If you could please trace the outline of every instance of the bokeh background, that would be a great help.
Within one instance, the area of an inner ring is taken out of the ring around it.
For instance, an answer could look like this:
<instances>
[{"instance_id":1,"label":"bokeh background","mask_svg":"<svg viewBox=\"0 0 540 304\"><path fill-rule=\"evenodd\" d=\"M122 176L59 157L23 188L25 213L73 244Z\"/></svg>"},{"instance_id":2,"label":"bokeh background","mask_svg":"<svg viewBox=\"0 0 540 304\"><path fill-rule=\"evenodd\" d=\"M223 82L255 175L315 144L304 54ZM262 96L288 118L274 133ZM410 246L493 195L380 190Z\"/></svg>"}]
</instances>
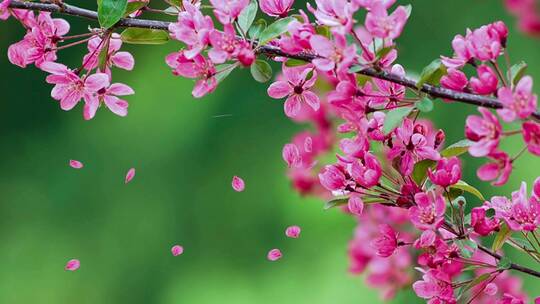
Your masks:
<instances>
[{"instance_id":1,"label":"bokeh background","mask_svg":"<svg viewBox=\"0 0 540 304\"><path fill-rule=\"evenodd\" d=\"M265 96L267 85L252 81L247 70L236 70L213 94L199 101L191 98L192 81L173 77L163 57L180 46L174 42L161 46L126 47L136 56L136 69L131 73L115 70L115 81L129 84L138 93L130 98L129 116L122 119L101 108L93 121L83 121L80 107L65 113L49 96L51 87L44 82L45 74L33 68L21 69L9 64L6 54L8 46L22 38L23 29L12 20L0 25L0 92L0 270L0 303L20 304L173 303L379 303L378 294L364 285L362 278L349 275L346 247L356 223L337 210L323 211L321 200L301 197L289 186L281 156L281 148L295 132L305 127L292 124L283 114L282 103ZM512 60L522 59L530 65L529 74L540 80L540 40L529 38L516 31L513 21L503 8L501 1L471 0L435 1L413 0L413 13L399 42L400 63L415 73L441 54L451 54L450 42L455 34L497 20L505 20L510 27L509 47ZM540 162L527 154L518 161L510 182L504 187L495 189L477 180L474 171L482 162L467 158L467 179L487 195L508 194L523 180L530 182L539 174ZM463 138L464 118L475 110L465 105L437 103L432 116L438 126L446 130L449 143ZM79 66L85 45L60 53L61 60L73 66ZM238 194L230 188L232 175L241 175L246 181L246 191ZM293 223L303 228L301 239L286 239L283 230ZM269 263L264 256L270 248L281 248L285 257L277 263ZM83 266L73 273L63 271L66 260L79 257ZM521 138L505 141L504 148L515 153L522 147ZM176 242L185 246L185 254L174 258L168 250ZM138 170L133 182L124 186L123 177L131 166ZM398 297L395 303L419 302L408 291ZM84 170L73 170L68 165L68 159L77 159L85 163ZM74 24L72 33L83 32L87 22L68 18ZM526 289L538 297L538 281L525 281ZM91 8L92 4L81 0L67 2Z\"/></svg>"}]
</instances>

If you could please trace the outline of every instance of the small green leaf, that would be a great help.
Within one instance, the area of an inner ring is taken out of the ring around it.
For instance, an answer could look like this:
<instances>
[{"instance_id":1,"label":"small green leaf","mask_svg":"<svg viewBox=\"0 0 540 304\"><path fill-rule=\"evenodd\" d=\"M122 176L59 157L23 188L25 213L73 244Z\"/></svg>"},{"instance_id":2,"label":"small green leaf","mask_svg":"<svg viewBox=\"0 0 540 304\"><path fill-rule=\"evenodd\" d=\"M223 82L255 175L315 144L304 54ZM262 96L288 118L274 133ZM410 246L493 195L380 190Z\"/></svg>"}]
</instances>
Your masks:
<instances>
[{"instance_id":1,"label":"small green leaf","mask_svg":"<svg viewBox=\"0 0 540 304\"><path fill-rule=\"evenodd\" d=\"M287 28L290 22L294 21L296 19L293 17L287 17L278 20L270 25L265 29L262 32L259 37L259 45L264 45L266 44L273 39L281 35L287 31Z\"/></svg>"},{"instance_id":2,"label":"small green leaf","mask_svg":"<svg viewBox=\"0 0 540 304\"><path fill-rule=\"evenodd\" d=\"M440 152L441 156L446 157L458 156L468 151L468 150L473 143L473 142L467 139L463 139L449 146L442 151Z\"/></svg>"},{"instance_id":3,"label":"small green leaf","mask_svg":"<svg viewBox=\"0 0 540 304\"><path fill-rule=\"evenodd\" d=\"M238 65L239 64L236 63L232 64L221 64L216 66L216 74L215 76L217 83L221 83L224 79L228 77L230 74Z\"/></svg>"},{"instance_id":4,"label":"small green leaf","mask_svg":"<svg viewBox=\"0 0 540 304\"><path fill-rule=\"evenodd\" d=\"M164 1L174 6L179 7L183 7L182 0L166 0Z\"/></svg>"},{"instance_id":5,"label":"small green leaf","mask_svg":"<svg viewBox=\"0 0 540 304\"><path fill-rule=\"evenodd\" d=\"M331 34L330 28L329 26L321 25L317 26L316 26L315 30L317 34L324 36L330 39L332 36L332 32Z\"/></svg>"},{"instance_id":6,"label":"small green leaf","mask_svg":"<svg viewBox=\"0 0 540 304\"><path fill-rule=\"evenodd\" d=\"M327 210L336 207L343 206L348 204L348 198L339 198L341 199L336 199L326 202L324 206L324 210Z\"/></svg>"},{"instance_id":7,"label":"small green leaf","mask_svg":"<svg viewBox=\"0 0 540 304\"><path fill-rule=\"evenodd\" d=\"M499 231L495 237L495 238L491 247L492 251L497 251L502 248L507 239L511 236L511 231L508 227L506 223L503 223L500 227Z\"/></svg>"},{"instance_id":8,"label":"small green leaf","mask_svg":"<svg viewBox=\"0 0 540 304\"><path fill-rule=\"evenodd\" d=\"M98 0L98 20L101 26L102 27L107 29L115 25L124 15L126 11L127 5L127 0Z\"/></svg>"},{"instance_id":9,"label":"small green leaf","mask_svg":"<svg viewBox=\"0 0 540 304\"><path fill-rule=\"evenodd\" d=\"M131 2L127 4L126 10L124 14L124 17L128 16L133 13L139 10L148 5L148 2L141 1L137 1L135 2Z\"/></svg>"},{"instance_id":10,"label":"small green leaf","mask_svg":"<svg viewBox=\"0 0 540 304\"><path fill-rule=\"evenodd\" d=\"M272 68L266 61L259 59L256 62L251 65L250 70L253 77L257 82L259 82L263 83L269 81L272 77Z\"/></svg>"},{"instance_id":11,"label":"small green leaf","mask_svg":"<svg viewBox=\"0 0 540 304\"><path fill-rule=\"evenodd\" d=\"M461 256L465 258L470 258L473 256L474 252L469 248L467 243L463 240L457 240L455 242L458 247L460 251Z\"/></svg>"},{"instance_id":12,"label":"small green leaf","mask_svg":"<svg viewBox=\"0 0 540 304\"><path fill-rule=\"evenodd\" d=\"M433 110L434 106L433 101L430 99L426 97L420 101L415 104L417 109L421 111L422 112L430 112Z\"/></svg>"},{"instance_id":13,"label":"small green leaf","mask_svg":"<svg viewBox=\"0 0 540 304\"><path fill-rule=\"evenodd\" d=\"M302 66L308 64L308 62L302 60L296 59L288 59L285 64L285 66L290 67Z\"/></svg>"},{"instance_id":14,"label":"small green leaf","mask_svg":"<svg viewBox=\"0 0 540 304\"><path fill-rule=\"evenodd\" d=\"M416 86L419 90L426 83L434 85L437 85L442 77L447 74L446 67L442 64L440 59L436 59L423 69L422 74L421 72L420 78Z\"/></svg>"},{"instance_id":15,"label":"small green leaf","mask_svg":"<svg viewBox=\"0 0 540 304\"><path fill-rule=\"evenodd\" d=\"M155 45L164 44L169 41L169 35L167 31L154 29L132 28L128 28L121 33L121 41L132 44L142 44Z\"/></svg>"},{"instance_id":16,"label":"small green leaf","mask_svg":"<svg viewBox=\"0 0 540 304\"><path fill-rule=\"evenodd\" d=\"M101 71L105 71L107 66L109 52L110 40L110 35L112 34L108 34L104 39L105 39L104 43L100 50L98 58L98 69Z\"/></svg>"},{"instance_id":17,"label":"small green leaf","mask_svg":"<svg viewBox=\"0 0 540 304\"><path fill-rule=\"evenodd\" d=\"M413 180L415 181L417 185L422 185L426 178L428 174L428 169L432 168L436 165L436 161L425 159L415 164L412 175Z\"/></svg>"},{"instance_id":18,"label":"small green leaf","mask_svg":"<svg viewBox=\"0 0 540 304\"><path fill-rule=\"evenodd\" d=\"M510 269L510 268L512 264L511 260L508 257L504 256L498 261L497 265L498 269L503 270L505 270Z\"/></svg>"},{"instance_id":19,"label":"small green leaf","mask_svg":"<svg viewBox=\"0 0 540 304\"><path fill-rule=\"evenodd\" d=\"M365 68L363 66L359 65L355 65L351 67L350 67L348 71L350 73L356 73L361 71Z\"/></svg>"},{"instance_id":20,"label":"small green leaf","mask_svg":"<svg viewBox=\"0 0 540 304\"><path fill-rule=\"evenodd\" d=\"M512 66L508 72L508 77L511 77L511 83L515 86L524 75L527 69L528 65L523 61L521 61L521 62Z\"/></svg>"},{"instance_id":21,"label":"small green leaf","mask_svg":"<svg viewBox=\"0 0 540 304\"><path fill-rule=\"evenodd\" d=\"M388 46L390 47L385 47L378 50L376 56L376 57L380 59L384 57L390 53L395 47L396 46Z\"/></svg>"},{"instance_id":22,"label":"small green leaf","mask_svg":"<svg viewBox=\"0 0 540 304\"><path fill-rule=\"evenodd\" d=\"M482 194L479 190L472 186L471 186L464 181L460 180L457 184L450 186L451 189L459 189L474 195L478 198L483 201L485 201L485 199Z\"/></svg>"},{"instance_id":23,"label":"small green leaf","mask_svg":"<svg viewBox=\"0 0 540 304\"><path fill-rule=\"evenodd\" d=\"M258 19L250 28L248 34L252 39L258 39L261 33L266 29L267 25L266 21L263 19Z\"/></svg>"},{"instance_id":24,"label":"small green leaf","mask_svg":"<svg viewBox=\"0 0 540 304\"><path fill-rule=\"evenodd\" d=\"M411 107L401 107L389 111L386 115L383 128L384 133L387 134L394 130L397 126L399 126L406 116L410 114L410 112L414 109Z\"/></svg>"},{"instance_id":25,"label":"small green leaf","mask_svg":"<svg viewBox=\"0 0 540 304\"><path fill-rule=\"evenodd\" d=\"M257 13L258 8L258 4L256 0L252 0L249 5L244 8L238 17L238 24L243 33L247 33L251 26L252 25Z\"/></svg>"}]
</instances>

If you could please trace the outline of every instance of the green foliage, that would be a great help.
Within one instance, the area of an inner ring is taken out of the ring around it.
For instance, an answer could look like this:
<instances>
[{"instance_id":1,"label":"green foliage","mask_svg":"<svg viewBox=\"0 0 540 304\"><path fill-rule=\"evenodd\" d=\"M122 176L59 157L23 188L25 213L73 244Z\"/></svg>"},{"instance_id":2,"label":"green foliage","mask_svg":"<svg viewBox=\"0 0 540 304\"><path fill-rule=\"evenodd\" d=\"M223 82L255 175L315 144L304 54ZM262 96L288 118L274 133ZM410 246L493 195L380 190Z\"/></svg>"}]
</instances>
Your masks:
<instances>
[{"instance_id":1,"label":"green foliage","mask_svg":"<svg viewBox=\"0 0 540 304\"><path fill-rule=\"evenodd\" d=\"M413 109L412 107L400 107L402 108L397 108L389 111L386 115L383 128L384 133L387 134L394 130L397 126L399 126L404 119L406 117L410 114Z\"/></svg>"},{"instance_id":2,"label":"green foliage","mask_svg":"<svg viewBox=\"0 0 540 304\"><path fill-rule=\"evenodd\" d=\"M258 4L256 0L252 0L248 6L244 8L244 9L240 14L238 17L238 24L240 28L243 33L247 33L251 26L252 25L257 13L258 8Z\"/></svg>"},{"instance_id":3,"label":"green foliage","mask_svg":"<svg viewBox=\"0 0 540 304\"><path fill-rule=\"evenodd\" d=\"M252 39L258 39L261 33L265 30L267 26L267 22L263 19L258 19L250 28L248 34Z\"/></svg>"},{"instance_id":4,"label":"green foliage","mask_svg":"<svg viewBox=\"0 0 540 304\"><path fill-rule=\"evenodd\" d=\"M132 44L140 44L155 45L164 44L169 41L169 35L167 31L154 29L132 28L128 28L121 33L121 41Z\"/></svg>"},{"instance_id":5,"label":"green foliage","mask_svg":"<svg viewBox=\"0 0 540 304\"><path fill-rule=\"evenodd\" d=\"M327 210L332 208L337 207L343 206L348 204L348 198L338 198L340 199L336 199L326 202L324 205L324 209Z\"/></svg>"},{"instance_id":6,"label":"green foliage","mask_svg":"<svg viewBox=\"0 0 540 304\"><path fill-rule=\"evenodd\" d=\"M472 186L466 183L465 181L461 180L456 184L451 186L450 185L450 189L459 189L474 195L482 201L485 201L485 199L481 192L479 190Z\"/></svg>"},{"instance_id":7,"label":"green foliage","mask_svg":"<svg viewBox=\"0 0 540 304\"><path fill-rule=\"evenodd\" d=\"M265 29L262 32L259 37L259 45L264 45L266 44L273 39L278 37L287 31L287 27L289 23L296 19L293 17L287 17L278 20L271 24Z\"/></svg>"},{"instance_id":8,"label":"green foliage","mask_svg":"<svg viewBox=\"0 0 540 304\"><path fill-rule=\"evenodd\" d=\"M218 83L220 83L230 75L230 73L239 65L236 63L232 64L225 64L217 65L216 68L216 73L215 77Z\"/></svg>"},{"instance_id":9,"label":"green foliage","mask_svg":"<svg viewBox=\"0 0 540 304\"><path fill-rule=\"evenodd\" d=\"M436 59L423 69L422 73L421 73L419 81L417 83L417 88L420 89L425 83L435 85L439 84L440 80L443 76L447 74L446 67L442 63L440 59Z\"/></svg>"},{"instance_id":10,"label":"green foliage","mask_svg":"<svg viewBox=\"0 0 540 304\"><path fill-rule=\"evenodd\" d=\"M124 17L128 16L133 13L148 5L148 3L143 1L135 1L137 2L133 2L127 3L127 6L124 15Z\"/></svg>"},{"instance_id":11,"label":"green foliage","mask_svg":"<svg viewBox=\"0 0 540 304\"><path fill-rule=\"evenodd\" d=\"M497 251L502 248L507 239L511 236L511 231L505 222L501 226L500 224L500 229L495 238L491 247L492 250L496 252Z\"/></svg>"},{"instance_id":12,"label":"green foliage","mask_svg":"<svg viewBox=\"0 0 540 304\"><path fill-rule=\"evenodd\" d=\"M125 14L127 7L127 0L98 0L98 20L101 26L102 27L107 29L115 25Z\"/></svg>"},{"instance_id":13,"label":"green foliage","mask_svg":"<svg viewBox=\"0 0 540 304\"><path fill-rule=\"evenodd\" d=\"M513 65L508 72L508 77L511 78L511 84L516 85L523 76L524 76L528 66L524 61L520 61L522 62Z\"/></svg>"},{"instance_id":14,"label":"green foliage","mask_svg":"<svg viewBox=\"0 0 540 304\"><path fill-rule=\"evenodd\" d=\"M266 61L259 59L258 59L251 65L250 69L252 77L257 81L263 83L269 81L272 77L272 69L270 65Z\"/></svg>"},{"instance_id":15,"label":"green foliage","mask_svg":"<svg viewBox=\"0 0 540 304\"><path fill-rule=\"evenodd\" d=\"M416 108L422 112L426 113L432 111L434 107L433 101L427 97L426 97L416 103Z\"/></svg>"}]
</instances>

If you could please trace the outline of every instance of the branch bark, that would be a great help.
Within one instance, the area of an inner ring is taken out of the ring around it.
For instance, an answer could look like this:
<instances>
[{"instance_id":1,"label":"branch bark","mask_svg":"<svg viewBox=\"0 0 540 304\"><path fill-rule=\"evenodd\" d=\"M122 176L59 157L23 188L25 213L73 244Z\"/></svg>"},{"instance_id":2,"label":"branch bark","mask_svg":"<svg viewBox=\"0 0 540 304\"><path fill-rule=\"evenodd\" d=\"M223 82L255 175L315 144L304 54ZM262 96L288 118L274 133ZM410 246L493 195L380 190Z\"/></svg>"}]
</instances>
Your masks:
<instances>
[{"instance_id":1,"label":"branch bark","mask_svg":"<svg viewBox=\"0 0 540 304\"><path fill-rule=\"evenodd\" d=\"M368 67L356 72L360 74L400 84L406 87L423 92L434 98L440 98L452 100L468 104L494 109L499 109L503 107L501 103L496 98L478 95L456 91L428 84L424 84L419 90L415 81L405 77ZM10 8L52 12L95 20L99 19L98 18L97 12L66 4L60 5L48 3L26 2L17 0L13 0L10 5ZM114 27L132 27L167 30L170 22L164 21L150 20L134 18L122 18ZM318 57L314 54L302 53L293 55L287 53L276 47L266 45L258 47L257 52L264 55L286 57L305 61L308 62ZM530 116L537 121L540 121L540 112L537 111Z\"/></svg>"}]
</instances>

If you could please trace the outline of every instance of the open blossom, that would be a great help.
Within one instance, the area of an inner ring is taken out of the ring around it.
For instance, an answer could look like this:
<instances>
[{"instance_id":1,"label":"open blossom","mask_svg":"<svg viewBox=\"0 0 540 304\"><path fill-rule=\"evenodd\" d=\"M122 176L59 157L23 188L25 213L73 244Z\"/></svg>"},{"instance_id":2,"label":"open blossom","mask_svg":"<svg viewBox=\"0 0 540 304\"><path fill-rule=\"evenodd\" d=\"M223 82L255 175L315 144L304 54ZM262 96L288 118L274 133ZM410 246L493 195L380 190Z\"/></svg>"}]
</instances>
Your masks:
<instances>
[{"instance_id":1,"label":"open blossom","mask_svg":"<svg viewBox=\"0 0 540 304\"><path fill-rule=\"evenodd\" d=\"M267 255L267 259L270 261L275 261L279 260L282 256L282 254L280 250L278 249L273 249L269 251Z\"/></svg>"},{"instance_id":2,"label":"open blossom","mask_svg":"<svg viewBox=\"0 0 540 304\"><path fill-rule=\"evenodd\" d=\"M336 191L345 189L347 185L347 179L345 175L344 169L339 165L327 165L320 171L322 172L318 174L321 185L330 191Z\"/></svg>"},{"instance_id":3,"label":"open blossom","mask_svg":"<svg viewBox=\"0 0 540 304\"><path fill-rule=\"evenodd\" d=\"M108 87L100 89L97 93L97 96L85 101L85 106L83 111L83 115L86 120L92 119L95 115L98 108L102 103L112 112L117 115L122 117L127 115L128 102L117 97L118 96L122 96L131 95L135 93L132 88L124 84L118 83L114 83Z\"/></svg>"},{"instance_id":4,"label":"open blossom","mask_svg":"<svg viewBox=\"0 0 540 304\"><path fill-rule=\"evenodd\" d=\"M394 253L398 246L397 234L391 226L387 224L383 224L379 226L380 236L376 238L371 242L371 246L375 248L378 256L385 257L389 257Z\"/></svg>"},{"instance_id":5,"label":"open blossom","mask_svg":"<svg viewBox=\"0 0 540 304\"><path fill-rule=\"evenodd\" d=\"M425 131L423 127L419 128L415 128L413 121L407 118L403 122L402 126L396 129L395 134L395 140L392 141L393 146L388 153L388 158L393 159L399 156L401 157L400 170L404 175L408 175L412 173L415 162L425 159L437 160L440 158L440 154L427 142Z\"/></svg>"},{"instance_id":6,"label":"open blossom","mask_svg":"<svg viewBox=\"0 0 540 304\"><path fill-rule=\"evenodd\" d=\"M287 27L288 35L282 35L278 42L282 50L290 54L297 54L304 51L311 49L310 39L312 35L316 34L315 28L309 21L309 19L305 12L299 9L299 16L302 18L299 20L295 19L289 23Z\"/></svg>"},{"instance_id":7,"label":"open blossom","mask_svg":"<svg viewBox=\"0 0 540 304\"><path fill-rule=\"evenodd\" d=\"M350 213L351 213L355 215L361 215L363 212L364 208L364 204L360 196L356 194L352 194L349 198L347 206Z\"/></svg>"},{"instance_id":8,"label":"open blossom","mask_svg":"<svg viewBox=\"0 0 540 304\"><path fill-rule=\"evenodd\" d=\"M231 24L240 14L245 7L249 5L249 0L210 0L210 2L214 8L214 13L218 19L222 24Z\"/></svg>"},{"instance_id":9,"label":"open blossom","mask_svg":"<svg viewBox=\"0 0 540 304\"><path fill-rule=\"evenodd\" d=\"M442 187L447 187L456 184L461 178L461 164L460 160L456 157L452 157L448 159L444 158L440 159L437 163L435 170L429 169L428 174L430 178L433 183Z\"/></svg>"},{"instance_id":10,"label":"open blossom","mask_svg":"<svg viewBox=\"0 0 540 304\"><path fill-rule=\"evenodd\" d=\"M170 54L166 57L166 62L173 70L173 74L185 77L198 79L192 91L192 95L197 98L203 97L205 95L214 91L217 86L217 81L215 77L216 71L214 64L201 55L197 55L190 59L186 57L183 51Z\"/></svg>"},{"instance_id":11,"label":"open blossom","mask_svg":"<svg viewBox=\"0 0 540 304\"><path fill-rule=\"evenodd\" d=\"M105 63L105 70L100 72L107 72L110 76L110 68L113 66L129 71L133 69L135 62L133 56L129 52L123 51L119 51L122 46L122 41L118 34L113 34L109 41L109 45L107 59ZM100 50L104 47L105 43L100 37L94 37L88 41L88 53L83 57L84 69L91 70L98 67Z\"/></svg>"},{"instance_id":12,"label":"open blossom","mask_svg":"<svg viewBox=\"0 0 540 304\"><path fill-rule=\"evenodd\" d=\"M493 70L493 69L486 65L480 65L477 69L478 78L474 77L471 78L470 83L472 90L477 93L483 95L488 95L493 93L497 90L498 84L498 80L497 76Z\"/></svg>"},{"instance_id":13,"label":"open blossom","mask_svg":"<svg viewBox=\"0 0 540 304\"><path fill-rule=\"evenodd\" d=\"M245 66L249 66L255 61L255 56L251 48L250 44L245 41L241 41L237 38L235 30L231 24L224 25L224 32L213 30L209 36L209 41L213 48L208 53L209 58L215 63L223 63L232 58L236 58Z\"/></svg>"},{"instance_id":14,"label":"open blossom","mask_svg":"<svg viewBox=\"0 0 540 304\"><path fill-rule=\"evenodd\" d=\"M512 171L512 162L510 158L507 153L500 151L494 151L487 155L493 161L481 166L477 171L477 176L484 181L488 181L495 180L491 183L495 186L502 186L507 182L510 175Z\"/></svg>"},{"instance_id":15,"label":"open blossom","mask_svg":"<svg viewBox=\"0 0 540 304\"><path fill-rule=\"evenodd\" d=\"M317 78L316 72L311 68L303 66L299 67L289 67L283 66L283 70L284 80L279 80L271 84L268 90L269 96L276 99L287 97L284 106L285 114L290 117L296 117L300 111L302 102L306 103L315 111L319 110L320 104L319 97L309 89L314 85ZM307 78L310 73L314 73L308 80Z\"/></svg>"},{"instance_id":16,"label":"open blossom","mask_svg":"<svg viewBox=\"0 0 540 304\"><path fill-rule=\"evenodd\" d=\"M474 57L482 61L492 60L496 60L502 50L501 37L497 31L490 25L485 25L475 30L467 37L470 42L469 48L470 47Z\"/></svg>"},{"instance_id":17,"label":"open blossom","mask_svg":"<svg viewBox=\"0 0 540 304\"><path fill-rule=\"evenodd\" d=\"M532 93L533 79L529 76L524 76L517 84L513 93L511 88L503 87L499 89L498 94L499 101L503 104L503 108L496 111L502 119L507 122L511 122L517 119L524 119L530 116L534 112L536 111L537 105L537 96Z\"/></svg>"},{"instance_id":18,"label":"open blossom","mask_svg":"<svg viewBox=\"0 0 540 304\"><path fill-rule=\"evenodd\" d=\"M308 8L313 14L316 18L319 23L332 27L334 27L341 32L346 32L350 30L353 24L354 17L352 16L356 9L354 5L346 0L335 0L331 1L323 0L315 0L317 7L315 10L308 2Z\"/></svg>"},{"instance_id":19,"label":"open blossom","mask_svg":"<svg viewBox=\"0 0 540 304\"><path fill-rule=\"evenodd\" d=\"M286 17L294 2L294 0L261 0L259 4L262 11L266 14L273 17L282 17L280 18Z\"/></svg>"},{"instance_id":20,"label":"open blossom","mask_svg":"<svg viewBox=\"0 0 540 304\"><path fill-rule=\"evenodd\" d=\"M394 39L400 36L409 16L406 8L400 5L393 13L389 15L384 5L380 3L373 6L367 14L365 24L367 30L374 36L380 38L385 38Z\"/></svg>"},{"instance_id":21,"label":"open blossom","mask_svg":"<svg viewBox=\"0 0 540 304\"><path fill-rule=\"evenodd\" d=\"M528 121L523 123L523 136L524 140L527 145L527 148L529 152L535 155L540 156L540 124L532 121Z\"/></svg>"},{"instance_id":22,"label":"open blossom","mask_svg":"<svg viewBox=\"0 0 540 304\"><path fill-rule=\"evenodd\" d=\"M436 304L437 303L456 303L456 300L454 296L454 290L453 290L451 278L443 271L435 269L431 269L423 275L422 280L418 281L413 284L413 289L418 297L428 300L428 303Z\"/></svg>"},{"instance_id":23,"label":"open blossom","mask_svg":"<svg viewBox=\"0 0 540 304\"><path fill-rule=\"evenodd\" d=\"M65 270L70 271L75 271L79 269L80 267L80 261L77 259L72 259L68 261L65 266Z\"/></svg>"},{"instance_id":24,"label":"open blossom","mask_svg":"<svg viewBox=\"0 0 540 304\"><path fill-rule=\"evenodd\" d=\"M491 201L484 203L486 207L495 209L495 217L506 222L511 230L516 231L535 231L540 225L540 200L534 191L530 198L527 197L527 190L525 182L522 182L520 189L517 191L512 192L512 196L511 200L505 197L498 196L492 197Z\"/></svg>"},{"instance_id":25,"label":"open blossom","mask_svg":"<svg viewBox=\"0 0 540 304\"><path fill-rule=\"evenodd\" d=\"M355 59L356 49L354 45L347 46L347 42L345 36L338 33L333 33L334 41L330 40L324 36L320 35L315 35L311 36L310 41L311 47L318 55L324 58L315 58L312 62L318 70L327 72L336 69L340 70L348 69Z\"/></svg>"},{"instance_id":26,"label":"open blossom","mask_svg":"<svg viewBox=\"0 0 540 304\"><path fill-rule=\"evenodd\" d=\"M371 188L378 184L382 175L382 168L378 160L372 153L366 152L361 160L353 162L350 169L351 176L354 178L357 183L366 188Z\"/></svg>"},{"instance_id":27,"label":"open blossom","mask_svg":"<svg viewBox=\"0 0 540 304\"><path fill-rule=\"evenodd\" d=\"M418 193L414 196L416 205L409 209L409 216L412 222L418 229L425 230L431 229L432 230L437 229L441 225L444 220L444 215L446 208L446 203L442 195L434 191L430 191L426 193Z\"/></svg>"},{"instance_id":28,"label":"open blossom","mask_svg":"<svg viewBox=\"0 0 540 304\"><path fill-rule=\"evenodd\" d=\"M480 107L478 109L482 116L472 115L468 116L466 120L465 134L468 139L475 142L469 149L469 153L473 156L478 157L486 156L497 148L499 144L502 128L496 116L489 111L488 109Z\"/></svg>"},{"instance_id":29,"label":"open blossom","mask_svg":"<svg viewBox=\"0 0 540 304\"><path fill-rule=\"evenodd\" d=\"M486 217L486 207L476 207L471 210L471 225L476 233L482 236L486 236L499 228L499 221L494 218L490 218Z\"/></svg>"},{"instance_id":30,"label":"open blossom","mask_svg":"<svg viewBox=\"0 0 540 304\"><path fill-rule=\"evenodd\" d=\"M187 50L183 51L186 58L191 59L197 55L208 45L210 32L213 31L214 27L212 20L210 16L204 16L199 9L200 3L194 4L191 1L183 0L182 3L184 10L178 13L178 21L170 24L168 28L172 38L181 41L187 45Z\"/></svg>"},{"instance_id":31,"label":"open blossom","mask_svg":"<svg viewBox=\"0 0 540 304\"><path fill-rule=\"evenodd\" d=\"M300 235L301 229L300 227L295 225L296 226L291 226L287 227L285 233L287 237L292 238L298 238Z\"/></svg>"},{"instance_id":32,"label":"open blossom","mask_svg":"<svg viewBox=\"0 0 540 304\"><path fill-rule=\"evenodd\" d=\"M289 168L291 168L298 167L302 165L302 160L299 149L298 148L295 144L286 144L283 148L282 152L282 156Z\"/></svg>"},{"instance_id":33,"label":"open blossom","mask_svg":"<svg viewBox=\"0 0 540 304\"><path fill-rule=\"evenodd\" d=\"M85 102L97 97L96 96L97 92L101 89L109 86L109 78L107 74L103 73L97 73L81 77L73 71L67 68L65 65L52 62L46 62L39 67L43 70L52 74L46 77L47 83L56 84L51 93L52 98L60 101L60 105L62 109L68 111L75 107L80 100L84 98Z\"/></svg>"}]
</instances>

